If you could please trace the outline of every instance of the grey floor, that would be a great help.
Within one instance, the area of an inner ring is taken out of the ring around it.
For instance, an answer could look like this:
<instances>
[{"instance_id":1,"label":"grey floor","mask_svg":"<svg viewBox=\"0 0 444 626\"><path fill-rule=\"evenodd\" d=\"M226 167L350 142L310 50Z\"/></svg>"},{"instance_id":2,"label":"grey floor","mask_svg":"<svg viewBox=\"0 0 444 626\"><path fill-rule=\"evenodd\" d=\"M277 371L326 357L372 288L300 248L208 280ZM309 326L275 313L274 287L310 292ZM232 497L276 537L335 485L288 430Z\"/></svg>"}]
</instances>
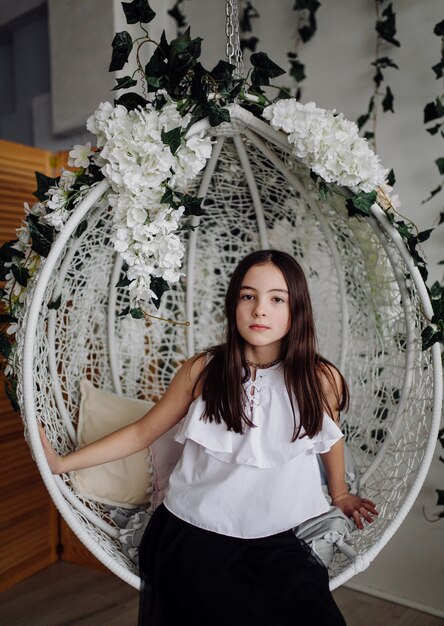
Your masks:
<instances>
[{"instance_id":1,"label":"grey floor","mask_svg":"<svg viewBox=\"0 0 444 626\"><path fill-rule=\"evenodd\" d=\"M59 562L18 584L0 595L0 626L136 626L138 597L136 591L113 575L66 563ZM436 626L444 624L444 620L436 617L344 588L334 591L334 596L346 619L348 626Z\"/></svg>"}]
</instances>

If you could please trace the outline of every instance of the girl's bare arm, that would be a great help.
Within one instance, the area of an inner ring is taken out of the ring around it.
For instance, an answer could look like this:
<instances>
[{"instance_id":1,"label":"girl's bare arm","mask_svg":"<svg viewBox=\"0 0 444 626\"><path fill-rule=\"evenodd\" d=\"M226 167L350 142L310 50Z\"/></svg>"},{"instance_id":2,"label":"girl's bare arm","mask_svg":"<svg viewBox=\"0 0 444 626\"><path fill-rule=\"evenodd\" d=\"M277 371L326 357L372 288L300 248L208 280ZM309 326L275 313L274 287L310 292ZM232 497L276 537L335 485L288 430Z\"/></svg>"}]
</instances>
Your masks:
<instances>
[{"instance_id":1,"label":"girl's bare arm","mask_svg":"<svg viewBox=\"0 0 444 626\"><path fill-rule=\"evenodd\" d=\"M163 397L139 420L95 442L62 457L56 454L46 438L43 428L39 428L46 457L51 470L55 474L59 474L102 464L128 456L146 448L154 441L180 421L184 416L193 400L193 390L195 382L204 365L204 356L187 361L179 370L172 381Z\"/></svg>"},{"instance_id":2,"label":"girl's bare arm","mask_svg":"<svg viewBox=\"0 0 444 626\"><path fill-rule=\"evenodd\" d=\"M358 528L363 530L363 519L370 524L378 513L374 504L371 500L366 499L350 494L348 486L345 480L345 470L344 441L341 439L333 445L329 451L321 455L327 478L328 489L333 505L341 509L343 513L354 520ZM324 390L330 407L337 407L337 398L340 397L341 380L337 370L331 370L336 388L332 389L332 384L326 377ZM339 414L336 409L331 417L337 424L339 421Z\"/></svg>"}]
</instances>

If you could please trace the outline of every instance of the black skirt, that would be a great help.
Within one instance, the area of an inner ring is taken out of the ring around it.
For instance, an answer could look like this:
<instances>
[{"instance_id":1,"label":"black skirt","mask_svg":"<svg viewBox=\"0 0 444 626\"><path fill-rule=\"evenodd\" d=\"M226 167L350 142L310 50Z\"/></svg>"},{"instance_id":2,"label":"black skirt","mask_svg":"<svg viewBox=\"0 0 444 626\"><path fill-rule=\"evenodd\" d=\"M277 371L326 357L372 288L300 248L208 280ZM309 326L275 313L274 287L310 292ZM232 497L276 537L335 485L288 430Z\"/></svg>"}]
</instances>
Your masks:
<instances>
[{"instance_id":1,"label":"black skirt","mask_svg":"<svg viewBox=\"0 0 444 626\"><path fill-rule=\"evenodd\" d=\"M139 626L344 626L345 622L330 592L327 569L306 544L297 538L291 530L267 537L255 539L234 538L198 528L179 519L161 505L154 513L143 536L139 551L139 566L142 583L139 610Z\"/></svg>"}]
</instances>

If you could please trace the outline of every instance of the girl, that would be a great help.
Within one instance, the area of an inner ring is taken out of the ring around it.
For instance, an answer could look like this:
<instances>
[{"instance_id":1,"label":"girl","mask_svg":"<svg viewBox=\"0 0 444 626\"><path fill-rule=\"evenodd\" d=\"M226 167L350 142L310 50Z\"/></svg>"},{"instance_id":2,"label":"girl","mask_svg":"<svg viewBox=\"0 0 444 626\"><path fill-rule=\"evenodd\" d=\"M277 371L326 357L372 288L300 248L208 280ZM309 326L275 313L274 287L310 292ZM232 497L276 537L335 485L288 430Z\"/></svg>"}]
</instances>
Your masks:
<instances>
[{"instance_id":1,"label":"girl","mask_svg":"<svg viewBox=\"0 0 444 626\"><path fill-rule=\"evenodd\" d=\"M164 502L153 514L141 542L139 558L142 583L140 599L140 626L240 626L341 625L346 624L329 591L327 570L305 543L296 538L291 528L328 510L329 506L323 494L316 452L322 456L332 501L362 529L363 521L372 522L377 512L372 502L349 494L344 478L344 459L342 435L337 425L340 411L348 406L348 389L339 371L317 352L314 321L307 283L300 265L289 255L273 250L254 252L243 259L233 273L226 296L226 342L192 358L181 367L161 400L139 421L63 458L56 455L42 434L47 459L53 473L62 473L111 461L142 450L186 416L175 439L184 444L183 456L172 473Z\"/></svg>"}]
</instances>

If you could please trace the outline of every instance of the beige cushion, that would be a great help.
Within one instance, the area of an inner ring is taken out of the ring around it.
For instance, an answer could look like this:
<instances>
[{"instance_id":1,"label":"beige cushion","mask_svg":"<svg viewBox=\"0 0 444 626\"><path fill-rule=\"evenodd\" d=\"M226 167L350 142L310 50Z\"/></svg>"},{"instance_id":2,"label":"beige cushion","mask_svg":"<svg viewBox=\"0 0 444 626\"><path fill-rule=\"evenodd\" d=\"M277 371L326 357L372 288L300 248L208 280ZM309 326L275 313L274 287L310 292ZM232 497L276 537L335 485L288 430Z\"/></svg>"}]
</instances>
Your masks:
<instances>
[{"instance_id":1,"label":"beige cushion","mask_svg":"<svg viewBox=\"0 0 444 626\"><path fill-rule=\"evenodd\" d=\"M122 506L131 508L145 504L150 501L153 468L148 450L144 450L126 458L83 470L72 472L71 477L75 489L85 497L113 506ZM78 428L78 446L82 447L141 418L153 405L153 403L124 397L95 388L87 379L80 382L81 398Z\"/></svg>"}]
</instances>

